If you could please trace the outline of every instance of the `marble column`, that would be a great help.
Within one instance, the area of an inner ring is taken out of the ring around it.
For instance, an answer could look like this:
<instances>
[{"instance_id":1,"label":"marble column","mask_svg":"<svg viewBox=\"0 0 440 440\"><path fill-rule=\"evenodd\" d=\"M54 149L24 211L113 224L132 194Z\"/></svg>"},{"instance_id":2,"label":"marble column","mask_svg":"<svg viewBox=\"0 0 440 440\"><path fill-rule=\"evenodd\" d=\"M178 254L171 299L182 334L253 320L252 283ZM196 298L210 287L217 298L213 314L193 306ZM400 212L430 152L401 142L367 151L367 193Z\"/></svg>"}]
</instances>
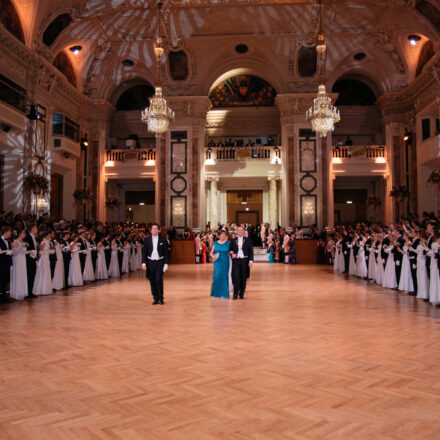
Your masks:
<instances>
[{"instance_id":1,"label":"marble column","mask_svg":"<svg viewBox=\"0 0 440 440\"><path fill-rule=\"evenodd\" d=\"M219 202L218 190L217 185L218 179L212 179L211 182L211 211L210 220L211 228L217 228L219 220L218 210Z\"/></svg>"},{"instance_id":2,"label":"marble column","mask_svg":"<svg viewBox=\"0 0 440 440\"><path fill-rule=\"evenodd\" d=\"M269 182L269 211L268 216L270 225L272 229L276 228L278 225L278 217L277 212L278 214L277 199L277 182L275 178L268 178Z\"/></svg>"}]
</instances>

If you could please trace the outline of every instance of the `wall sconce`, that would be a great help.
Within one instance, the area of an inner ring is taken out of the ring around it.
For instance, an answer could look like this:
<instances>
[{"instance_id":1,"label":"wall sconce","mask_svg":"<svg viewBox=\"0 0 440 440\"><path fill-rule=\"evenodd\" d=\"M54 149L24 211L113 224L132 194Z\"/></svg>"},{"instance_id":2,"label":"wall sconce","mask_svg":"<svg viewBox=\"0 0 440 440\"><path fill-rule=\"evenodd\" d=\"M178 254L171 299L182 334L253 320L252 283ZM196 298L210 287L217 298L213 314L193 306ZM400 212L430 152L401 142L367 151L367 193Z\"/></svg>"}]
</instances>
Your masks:
<instances>
[{"instance_id":1,"label":"wall sconce","mask_svg":"<svg viewBox=\"0 0 440 440\"><path fill-rule=\"evenodd\" d=\"M89 145L87 132L81 139L81 144L86 147L90 146Z\"/></svg>"}]
</instances>

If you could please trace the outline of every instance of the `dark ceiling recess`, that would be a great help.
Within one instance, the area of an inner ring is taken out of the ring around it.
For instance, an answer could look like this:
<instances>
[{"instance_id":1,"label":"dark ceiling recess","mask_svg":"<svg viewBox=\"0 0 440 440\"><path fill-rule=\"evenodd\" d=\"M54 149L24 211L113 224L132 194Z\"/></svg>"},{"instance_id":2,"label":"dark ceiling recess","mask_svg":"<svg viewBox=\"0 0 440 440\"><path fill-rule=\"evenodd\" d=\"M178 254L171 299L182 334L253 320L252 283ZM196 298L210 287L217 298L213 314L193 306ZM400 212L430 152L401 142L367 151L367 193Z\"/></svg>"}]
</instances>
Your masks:
<instances>
[{"instance_id":1,"label":"dark ceiling recess","mask_svg":"<svg viewBox=\"0 0 440 440\"><path fill-rule=\"evenodd\" d=\"M0 21L6 29L10 32L17 38L24 43L25 42L24 37L23 31L20 20L19 16L13 4L10 0L2 0L0 3Z\"/></svg>"},{"instance_id":2,"label":"dark ceiling recess","mask_svg":"<svg viewBox=\"0 0 440 440\"><path fill-rule=\"evenodd\" d=\"M332 93L340 93L336 105L338 106L351 106L374 105L376 101L376 97L371 88L361 81L353 79L343 79L336 82L333 87Z\"/></svg>"},{"instance_id":3,"label":"dark ceiling recess","mask_svg":"<svg viewBox=\"0 0 440 440\"><path fill-rule=\"evenodd\" d=\"M154 94L154 89L152 85L148 84L142 85L137 85L130 88L121 94L116 104L116 110L121 111L143 110L147 106L149 102L148 98L152 97Z\"/></svg>"},{"instance_id":4,"label":"dark ceiling recess","mask_svg":"<svg viewBox=\"0 0 440 440\"><path fill-rule=\"evenodd\" d=\"M69 14L61 14L54 19L49 25L46 29L43 35L43 43L47 46L51 46L58 36L72 21L72 19Z\"/></svg>"},{"instance_id":5,"label":"dark ceiling recess","mask_svg":"<svg viewBox=\"0 0 440 440\"><path fill-rule=\"evenodd\" d=\"M354 55L354 59L358 61L364 60L366 58L366 54L364 52L360 52Z\"/></svg>"},{"instance_id":6,"label":"dark ceiling recess","mask_svg":"<svg viewBox=\"0 0 440 440\"><path fill-rule=\"evenodd\" d=\"M127 67L130 67L134 65L134 61L129 59L126 59L122 61L122 64Z\"/></svg>"},{"instance_id":7,"label":"dark ceiling recess","mask_svg":"<svg viewBox=\"0 0 440 440\"><path fill-rule=\"evenodd\" d=\"M235 48L236 52L240 54L244 54L244 53L248 52L248 46L244 44L237 44Z\"/></svg>"}]
</instances>

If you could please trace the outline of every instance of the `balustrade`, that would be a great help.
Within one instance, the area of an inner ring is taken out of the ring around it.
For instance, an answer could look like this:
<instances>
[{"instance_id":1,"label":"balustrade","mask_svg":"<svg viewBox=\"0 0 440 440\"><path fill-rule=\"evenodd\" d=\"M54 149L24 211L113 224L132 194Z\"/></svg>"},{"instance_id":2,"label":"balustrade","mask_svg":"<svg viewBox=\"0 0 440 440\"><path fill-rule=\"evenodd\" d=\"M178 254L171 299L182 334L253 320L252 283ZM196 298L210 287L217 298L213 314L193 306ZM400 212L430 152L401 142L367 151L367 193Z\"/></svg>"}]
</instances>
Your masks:
<instances>
[{"instance_id":1,"label":"balustrade","mask_svg":"<svg viewBox=\"0 0 440 440\"><path fill-rule=\"evenodd\" d=\"M112 150L107 150L106 155L107 161L117 162L121 162L131 160L145 161L156 160L156 152L154 149L144 150L130 150L114 149Z\"/></svg>"},{"instance_id":2,"label":"balustrade","mask_svg":"<svg viewBox=\"0 0 440 440\"><path fill-rule=\"evenodd\" d=\"M337 146L333 147L333 158L349 159L356 158L386 158L385 147L381 146L373 145L375 146Z\"/></svg>"},{"instance_id":3,"label":"balustrade","mask_svg":"<svg viewBox=\"0 0 440 440\"><path fill-rule=\"evenodd\" d=\"M268 146L264 147L207 147L205 155L207 160L234 160L259 159L266 160L271 159L274 155L277 159L281 157L281 149L278 147L271 147Z\"/></svg>"}]
</instances>

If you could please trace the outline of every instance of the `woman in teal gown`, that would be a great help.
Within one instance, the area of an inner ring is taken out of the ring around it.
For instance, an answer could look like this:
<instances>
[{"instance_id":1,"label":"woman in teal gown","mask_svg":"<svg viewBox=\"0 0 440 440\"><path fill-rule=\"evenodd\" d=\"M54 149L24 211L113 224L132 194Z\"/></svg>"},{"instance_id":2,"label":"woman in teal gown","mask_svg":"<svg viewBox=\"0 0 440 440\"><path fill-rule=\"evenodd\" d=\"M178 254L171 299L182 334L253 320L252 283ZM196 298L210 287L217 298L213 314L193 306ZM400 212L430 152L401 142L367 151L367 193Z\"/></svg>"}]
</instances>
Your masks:
<instances>
[{"instance_id":1,"label":"woman in teal gown","mask_svg":"<svg viewBox=\"0 0 440 440\"><path fill-rule=\"evenodd\" d=\"M213 243L213 246L211 250L211 257L214 261L214 274L211 289L211 296L221 298L229 298L229 279L230 257L229 255L230 245L226 231L222 230L219 234L219 240Z\"/></svg>"}]
</instances>

